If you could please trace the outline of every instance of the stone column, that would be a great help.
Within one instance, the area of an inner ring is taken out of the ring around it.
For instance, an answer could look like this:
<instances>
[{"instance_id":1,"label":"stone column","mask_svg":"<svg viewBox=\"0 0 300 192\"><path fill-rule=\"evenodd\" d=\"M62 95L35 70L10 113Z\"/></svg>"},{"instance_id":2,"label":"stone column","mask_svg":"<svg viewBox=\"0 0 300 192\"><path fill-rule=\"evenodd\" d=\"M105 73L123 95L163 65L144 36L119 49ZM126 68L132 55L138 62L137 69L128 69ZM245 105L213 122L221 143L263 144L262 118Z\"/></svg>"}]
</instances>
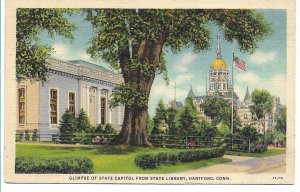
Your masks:
<instances>
[{"instance_id":1,"label":"stone column","mask_svg":"<svg viewBox=\"0 0 300 192\"><path fill-rule=\"evenodd\" d=\"M97 118L97 124L101 124L101 90L102 89L98 88L98 93L97 91L98 95L98 103Z\"/></svg>"},{"instance_id":2,"label":"stone column","mask_svg":"<svg viewBox=\"0 0 300 192\"><path fill-rule=\"evenodd\" d=\"M89 95L89 90L90 86L87 86L86 95L87 95L86 102L86 112L89 117L89 105L90 101L88 100L90 100Z\"/></svg>"},{"instance_id":3,"label":"stone column","mask_svg":"<svg viewBox=\"0 0 300 192\"><path fill-rule=\"evenodd\" d=\"M106 107L108 112L107 115L107 123L110 123L111 125L111 111L112 113L111 109L112 110L109 106L110 102L110 97L111 91L108 90L107 93L107 107Z\"/></svg>"}]
</instances>

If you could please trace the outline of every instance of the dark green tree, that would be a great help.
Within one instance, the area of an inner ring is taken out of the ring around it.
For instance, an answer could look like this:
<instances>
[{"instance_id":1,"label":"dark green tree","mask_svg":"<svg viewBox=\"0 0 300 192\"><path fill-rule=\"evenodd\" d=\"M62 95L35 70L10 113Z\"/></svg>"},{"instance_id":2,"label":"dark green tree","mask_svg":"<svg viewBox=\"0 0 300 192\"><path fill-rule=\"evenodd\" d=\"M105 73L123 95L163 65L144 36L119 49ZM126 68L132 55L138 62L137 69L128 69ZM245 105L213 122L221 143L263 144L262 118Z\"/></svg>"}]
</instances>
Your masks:
<instances>
[{"instance_id":1,"label":"dark green tree","mask_svg":"<svg viewBox=\"0 0 300 192\"><path fill-rule=\"evenodd\" d=\"M176 53L185 47L193 47L194 52L210 49L211 34L208 23L213 23L217 25L224 34L225 39L230 42L236 42L241 51L247 51L251 53L257 48L257 43L263 40L271 31L270 26L264 19L263 15L253 10L248 10L244 9L238 10L188 9L86 9L86 19L91 22L94 28L95 35L90 41L91 44L87 51L94 59L101 58L115 68L120 69L125 81L112 95L114 98L111 103L112 106L116 106L120 103L125 106L125 113L123 126L118 139L119 143L134 145L151 145L148 140L147 133L147 110L150 91L154 80L157 74L163 74L167 81L167 72L165 58L165 54L166 50L171 50Z\"/></svg>"},{"instance_id":2,"label":"dark green tree","mask_svg":"<svg viewBox=\"0 0 300 192\"><path fill-rule=\"evenodd\" d=\"M172 135L176 135L178 132L178 127L176 125L176 117L178 110L172 107L171 107L167 109L167 121L166 121L168 125L169 129L169 134Z\"/></svg>"},{"instance_id":3,"label":"dark green tree","mask_svg":"<svg viewBox=\"0 0 300 192\"><path fill-rule=\"evenodd\" d=\"M71 112L67 109L63 115L62 116L61 121L60 119L60 124L59 128L60 132L59 139L60 137L61 142L66 143L71 143L75 133L77 130L76 124L76 120L74 114L70 113Z\"/></svg>"},{"instance_id":4,"label":"dark green tree","mask_svg":"<svg viewBox=\"0 0 300 192\"><path fill-rule=\"evenodd\" d=\"M261 123L263 125L264 139L265 141L265 132L266 134L265 125L265 118L267 114L272 112L273 106L273 98L270 93L266 90L260 89L255 89L251 94L251 99L253 103L250 107L251 112L256 115L257 118Z\"/></svg>"},{"instance_id":5,"label":"dark green tree","mask_svg":"<svg viewBox=\"0 0 300 192\"><path fill-rule=\"evenodd\" d=\"M77 124L77 131L79 132L83 132L90 133L92 128L92 126L87 115L83 109L81 109L79 114L76 120Z\"/></svg>"},{"instance_id":6,"label":"dark green tree","mask_svg":"<svg viewBox=\"0 0 300 192\"><path fill-rule=\"evenodd\" d=\"M231 128L231 124L232 120L231 121L232 112L231 105L226 101L220 98L209 98L211 99L207 99L202 105L203 109L204 109L204 113L212 119L212 124L215 125L220 124L218 123L223 123L229 126L229 128ZM240 120L235 110L233 112L233 126L235 132L240 126Z\"/></svg>"},{"instance_id":7,"label":"dark green tree","mask_svg":"<svg viewBox=\"0 0 300 192\"><path fill-rule=\"evenodd\" d=\"M55 8L51 9L35 8L18 8L16 13L17 17L16 32L16 77L18 81L25 79L45 81L47 80L47 68L45 64L46 59L53 53L53 49L48 45L39 43L38 35L43 31L48 32L48 37L53 37L56 35L60 35L71 40L74 38L71 32L75 29L75 26L67 20L66 16L71 14L75 11L72 9L65 9Z\"/></svg>"},{"instance_id":8,"label":"dark green tree","mask_svg":"<svg viewBox=\"0 0 300 192\"><path fill-rule=\"evenodd\" d=\"M151 132L151 134L158 134L160 133L160 129L161 123L166 122L167 120L167 111L165 107L165 105L162 99L160 99L158 105L156 109L155 116L153 118L153 128Z\"/></svg>"},{"instance_id":9,"label":"dark green tree","mask_svg":"<svg viewBox=\"0 0 300 192\"><path fill-rule=\"evenodd\" d=\"M147 131L148 135L152 133L151 132L154 126L153 121L150 115L149 114L148 112L147 117Z\"/></svg>"},{"instance_id":10,"label":"dark green tree","mask_svg":"<svg viewBox=\"0 0 300 192\"><path fill-rule=\"evenodd\" d=\"M104 133L107 134L116 134L116 130L114 129L110 123L107 123L104 129Z\"/></svg>"},{"instance_id":11,"label":"dark green tree","mask_svg":"<svg viewBox=\"0 0 300 192\"><path fill-rule=\"evenodd\" d=\"M104 132L104 130L102 124L98 124L96 128L95 129L94 133L100 134Z\"/></svg>"},{"instance_id":12,"label":"dark green tree","mask_svg":"<svg viewBox=\"0 0 300 192\"><path fill-rule=\"evenodd\" d=\"M196 135L197 133L197 128L199 125L199 119L200 121L199 115L196 108L195 107L192 102L192 100L191 98L187 98L185 102L185 106L183 108L179 113L179 121L178 119L179 133L180 133L184 135Z\"/></svg>"},{"instance_id":13,"label":"dark green tree","mask_svg":"<svg viewBox=\"0 0 300 192\"><path fill-rule=\"evenodd\" d=\"M275 118L275 128L276 130L281 132L285 134L286 134L286 128L287 128L286 124L286 120L287 110L286 106L283 106L276 115Z\"/></svg>"}]
</instances>

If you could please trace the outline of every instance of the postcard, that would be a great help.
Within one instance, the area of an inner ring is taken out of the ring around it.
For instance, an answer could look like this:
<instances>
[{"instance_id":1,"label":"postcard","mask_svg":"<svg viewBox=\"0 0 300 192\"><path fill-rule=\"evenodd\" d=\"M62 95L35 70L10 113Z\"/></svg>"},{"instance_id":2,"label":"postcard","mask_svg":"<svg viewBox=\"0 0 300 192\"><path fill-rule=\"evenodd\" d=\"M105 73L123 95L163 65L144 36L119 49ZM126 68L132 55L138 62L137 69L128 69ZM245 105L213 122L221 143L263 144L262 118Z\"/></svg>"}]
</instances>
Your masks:
<instances>
[{"instance_id":1,"label":"postcard","mask_svg":"<svg viewBox=\"0 0 300 192\"><path fill-rule=\"evenodd\" d=\"M237 2L232 0L222 1L153 1L53 1L14 0L5 2L5 90L4 117L5 123L4 178L7 183L87 183L140 184L294 184L295 169L295 1L272 0L268 1L249 0Z\"/></svg>"}]
</instances>

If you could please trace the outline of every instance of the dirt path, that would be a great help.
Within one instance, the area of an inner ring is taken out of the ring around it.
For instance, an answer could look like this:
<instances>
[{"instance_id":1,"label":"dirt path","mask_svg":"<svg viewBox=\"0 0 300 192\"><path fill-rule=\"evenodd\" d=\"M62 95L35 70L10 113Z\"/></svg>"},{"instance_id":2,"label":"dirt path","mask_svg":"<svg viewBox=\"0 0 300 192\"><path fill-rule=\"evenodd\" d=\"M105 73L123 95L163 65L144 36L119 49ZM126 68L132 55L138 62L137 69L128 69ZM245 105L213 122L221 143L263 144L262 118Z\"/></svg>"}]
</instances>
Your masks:
<instances>
[{"instance_id":1,"label":"dirt path","mask_svg":"<svg viewBox=\"0 0 300 192\"><path fill-rule=\"evenodd\" d=\"M246 157L240 156L226 155L223 157L227 158L232 159L232 162L225 163L197 169L187 171L187 172L184 173L247 173L251 174L264 173L272 173L285 172L286 166L286 155L284 154L279 154L281 155L277 155L266 157L261 158L255 157Z\"/></svg>"}]
</instances>

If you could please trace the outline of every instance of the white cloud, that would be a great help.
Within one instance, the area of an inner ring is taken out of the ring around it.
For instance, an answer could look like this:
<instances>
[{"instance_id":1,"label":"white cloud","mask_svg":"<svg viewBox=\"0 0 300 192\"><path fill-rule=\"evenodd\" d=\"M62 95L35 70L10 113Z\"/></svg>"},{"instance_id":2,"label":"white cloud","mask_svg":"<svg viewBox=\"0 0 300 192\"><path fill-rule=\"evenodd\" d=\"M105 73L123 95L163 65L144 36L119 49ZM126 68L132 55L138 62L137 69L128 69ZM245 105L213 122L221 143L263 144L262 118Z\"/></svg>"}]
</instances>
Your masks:
<instances>
[{"instance_id":1,"label":"white cloud","mask_svg":"<svg viewBox=\"0 0 300 192\"><path fill-rule=\"evenodd\" d=\"M196 54L192 53L188 53L184 55L180 60L174 67L175 71L178 72L187 72L188 70L189 65L195 60L196 60L197 56Z\"/></svg>"},{"instance_id":2,"label":"white cloud","mask_svg":"<svg viewBox=\"0 0 300 192\"><path fill-rule=\"evenodd\" d=\"M67 60L71 59L70 56L70 49L67 45L59 43L57 43L53 45L54 51L55 51L54 56L55 57L60 59Z\"/></svg>"},{"instance_id":3,"label":"white cloud","mask_svg":"<svg viewBox=\"0 0 300 192\"><path fill-rule=\"evenodd\" d=\"M85 52L83 51L78 54L78 55L81 60L87 61L91 61L91 59L90 55L89 55Z\"/></svg>"},{"instance_id":4,"label":"white cloud","mask_svg":"<svg viewBox=\"0 0 300 192\"><path fill-rule=\"evenodd\" d=\"M243 72L239 73L235 75L234 74L235 80L238 83L253 83L255 84L260 83L261 79L261 78L254 73L252 72Z\"/></svg>"},{"instance_id":5,"label":"white cloud","mask_svg":"<svg viewBox=\"0 0 300 192\"><path fill-rule=\"evenodd\" d=\"M269 62L274 61L277 57L278 53L276 51L264 52L257 51L257 52L250 56L250 61L254 63L255 64L262 65L260 64L265 64Z\"/></svg>"},{"instance_id":6,"label":"white cloud","mask_svg":"<svg viewBox=\"0 0 300 192\"><path fill-rule=\"evenodd\" d=\"M176 82L176 84L186 83L189 84L187 82L191 81L193 77L193 75L191 74L181 74L183 75L179 75L175 78L177 79L175 79L170 82Z\"/></svg>"},{"instance_id":7,"label":"white cloud","mask_svg":"<svg viewBox=\"0 0 300 192\"><path fill-rule=\"evenodd\" d=\"M158 98L166 99L165 102L169 101L174 99L175 93L175 89L174 85L171 85L171 84L168 86L164 84L159 84L157 85L153 85L153 87L151 89L151 95ZM176 88L176 97L179 98L185 98L187 95L187 90L183 90L177 87Z\"/></svg>"}]
</instances>

